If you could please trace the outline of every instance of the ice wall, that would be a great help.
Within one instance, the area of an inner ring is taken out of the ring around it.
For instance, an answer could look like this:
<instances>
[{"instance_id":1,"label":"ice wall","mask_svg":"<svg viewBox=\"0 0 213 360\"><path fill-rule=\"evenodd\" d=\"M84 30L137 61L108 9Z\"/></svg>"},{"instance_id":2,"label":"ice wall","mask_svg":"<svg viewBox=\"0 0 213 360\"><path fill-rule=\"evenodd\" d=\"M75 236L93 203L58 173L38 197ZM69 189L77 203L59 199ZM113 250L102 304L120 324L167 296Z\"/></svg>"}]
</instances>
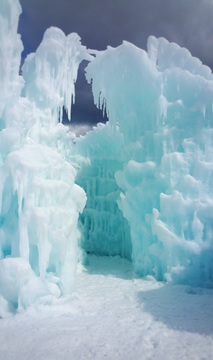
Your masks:
<instances>
[{"instance_id":1,"label":"ice wall","mask_svg":"<svg viewBox=\"0 0 213 360\"><path fill-rule=\"evenodd\" d=\"M100 108L105 108L112 126L119 124L120 130L124 137L124 155L123 168L115 173L117 183L121 190L118 204L124 216L129 222L132 245L132 258L135 270L140 275L150 274L161 280L170 280L202 286L213 286L213 199L212 190L213 168L213 77L209 68L203 65L186 50L161 38L149 37L148 42L148 52L142 50L127 42L115 49L110 47L105 51L97 54L95 59L87 66L87 80L91 82L96 105Z\"/></svg>"},{"instance_id":2,"label":"ice wall","mask_svg":"<svg viewBox=\"0 0 213 360\"><path fill-rule=\"evenodd\" d=\"M75 99L75 83L77 78L78 68L82 60L90 60L91 58L86 49L80 42L80 38L76 33L72 33L67 36L59 28L51 27L45 31L42 41L35 54L30 54L25 61L23 68L23 75L26 85L23 93L27 98L36 103L36 106L43 110L50 111L55 125L58 121L58 113L61 121L62 121L62 113L63 107L66 109L69 121L71 118L71 106Z\"/></svg>"},{"instance_id":3,"label":"ice wall","mask_svg":"<svg viewBox=\"0 0 213 360\"><path fill-rule=\"evenodd\" d=\"M131 242L129 228L128 224L118 207L117 202L120 192L115 180L115 172L121 169L123 164L123 148L124 142L123 137L118 128L114 131L110 125L98 124L98 126L84 136L76 139L75 151L83 156L86 161L80 165L76 181L85 191L87 195L87 204L80 218L83 237L81 245L86 252L98 255L119 255L125 258L131 259Z\"/></svg>"},{"instance_id":4,"label":"ice wall","mask_svg":"<svg viewBox=\"0 0 213 360\"><path fill-rule=\"evenodd\" d=\"M64 145L71 139L67 129L59 122L63 105L66 109L70 118L71 112L71 102L75 95L74 86L77 75L78 66L82 59L90 58L85 49L81 44L78 35L72 33L66 37L62 31L53 27L46 31L42 42L35 54L29 55L22 69L23 77L19 75L22 46L17 30L18 18L21 10L18 0L3 0L0 5L0 39L1 43L0 64L0 85L3 90L0 97L0 279L0 316L3 308L12 311L26 307L36 301L51 301L52 298L73 293L75 286L75 280L78 257L80 233L78 227L78 218L86 203L86 195L82 188L75 183L77 172L72 163L67 161L64 150Z\"/></svg>"},{"instance_id":5,"label":"ice wall","mask_svg":"<svg viewBox=\"0 0 213 360\"><path fill-rule=\"evenodd\" d=\"M18 1L8 0L2 0L0 4L0 45L1 43L0 52L0 86L1 90L0 103L0 129L4 126L4 122L3 117L6 106L16 101L20 93L21 89L23 85L23 81L19 74L20 60L20 56L23 49L22 43L19 34L17 34L18 22L19 16L21 12L21 7Z\"/></svg>"},{"instance_id":6,"label":"ice wall","mask_svg":"<svg viewBox=\"0 0 213 360\"><path fill-rule=\"evenodd\" d=\"M22 69L22 75L19 74L22 44L16 28L21 10L18 0L2 0L0 6L0 85L1 89L0 108L0 314L24 308L37 301L48 301L61 295L71 294L74 288L80 238L79 223L83 233L83 246L86 251L98 254L119 255L132 259L136 274L153 275L158 279L192 284L202 286L213 286L213 194L212 190L213 170L213 77L211 71L185 49L163 39L149 38L147 51L142 50L127 42L115 49L109 47L106 51L100 52L93 51L93 58L83 46L77 34L65 35L61 30L54 28L47 29L41 44L35 53L28 56ZM71 105L75 98L75 83L79 64L84 59L89 60L86 77L92 84L95 104L108 112L109 125L99 126L83 138L76 139L61 123L63 106L71 118ZM86 201L86 190L88 199L87 205L83 213Z\"/></svg>"}]
</instances>

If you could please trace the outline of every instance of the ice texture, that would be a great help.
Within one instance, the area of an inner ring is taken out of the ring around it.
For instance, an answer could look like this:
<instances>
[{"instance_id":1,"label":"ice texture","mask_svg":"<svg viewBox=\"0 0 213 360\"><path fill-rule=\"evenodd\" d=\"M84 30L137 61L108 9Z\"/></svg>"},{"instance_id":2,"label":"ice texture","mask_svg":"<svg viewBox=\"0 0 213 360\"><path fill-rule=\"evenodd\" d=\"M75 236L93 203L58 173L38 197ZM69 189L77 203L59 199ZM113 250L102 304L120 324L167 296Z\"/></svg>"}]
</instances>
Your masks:
<instances>
[{"instance_id":1,"label":"ice texture","mask_svg":"<svg viewBox=\"0 0 213 360\"><path fill-rule=\"evenodd\" d=\"M90 58L85 49L81 44L77 34L71 34L66 37L61 30L54 28L48 29L44 35L43 41L35 53L28 56L23 66L22 71L23 76L19 75L22 46L17 30L18 18L21 10L18 0L4 0L0 5L0 38L3 50L0 54L0 67L2 72L0 78L0 85L3 90L0 97L0 260L0 289L1 303L4 309L19 310L28 306L34 302L72 293L75 288L75 282L80 234L78 227L78 218L86 203L86 195L83 189L75 183L77 172L72 163L66 160L63 148L70 137L68 130L60 122L63 105L67 110L69 118L71 110L71 102L75 94L74 84L77 76L78 65L85 58Z\"/></svg>"},{"instance_id":2,"label":"ice texture","mask_svg":"<svg viewBox=\"0 0 213 360\"><path fill-rule=\"evenodd\" d=\"M83 187L87 195L87 204L80 218L83 239L82 244L83 249L88 253L92 253L98 255L120 255L121 257L131 259L131 242L128 223L122 214L117 204L119 196L120 190L115 180L115 172L122 169L123 163L122 159L123 145L124 145L123 136L118 128L114 131L110 125L99 124L85 136L76 139L75 151L89 161L81 164L76 180L79 185Z\"/></svg>"},{"instance_id":3,"label":"ice texture","mask_svg":"<svg viewBox=\"0 0 213 360\"><path fill-rule=\"evenodd\" d=\"M116 48L109 47L106 51L96 53L96 57L88 66L86 70L87 80L91 82L95 104L108 114L111 127L118 126L124 138L123 149L123 165L115 174L116 181L121 190L118 205L129 224L132 244L132 260L135 272L141 275L153 275L159 280L173 281L192 284L198 286L213 286L213 194L212 190L213 166L213 77L210 69L195 58L188 51L162 38L158 39L152 36L148 40L148 51L142 50L127 42Z\"/></svg>"},{"instance_id":4,"label":"ice texture","mask_svg":"<svg viewBox=\"0 0 213 360\"><path fill-rule=\"evenodd\" d=\"M72 33L67 36L59 28L51 27L44 32L44 37L35 54L30 54L25 61L22 70L25 83L24 95L32 101L35 101L37 106L42 109L50 111L55 124L58 122L58 112L60 115L60 121L62 121L62 111L63 107L66 109L69 121L71 118L71 105L75 100L75 89L74 85L77 79L78 67L82 60L90 60L91 57L86 50L86 48L81 45L80 38L77 33Z\"/></svg>"},{"instance_id":5,"label":"ice texture","mask_svg":"<svg viewBox=\"0 0 213 360\"><path fill-rule=\"evenodd\" d=\"M213 286L213 100L213 76L211 71L185 49L162 38L149 37L147 52L127 42L116 48L109 47L104 51L87 50L81 43L79 36L74 33L67 36L59 29L52 27L47 30L40 45L35 53L28 55L20 72L22 44L17 28L21 8L18 0L2 0L0 6L0 85L1 89L0 104L0 316L25 308L35 302L49 302L55 297L72 294L75 288L77 262L81 260L81 250L99 255L118 255L132 260L134 271L141 276L152 275L158 280L170 281L198 286ZM95 105L108 113L109 123L97 126L83 137L77 137L61 124L63 107L71 119L71 106L75 99L75 85L79 65L82 60L87 60L86 79L91 82Z\"/></svg>"},{"instance_id":6,"label":"ice texture","mask_svg":"<svg viewBox=\"0 0 213 360\"><path fill-rule=\"evenodd\" d=\"M6 313L10 311L15 312L17 308L24 309L35 302L39 298L49 295L49 291L47 287L40 278L36 276L30 266L29 262L22 258L9 257L1 260L0 263L0 281L1 295L2 299L7 302L8 310L4 312ZM0 308L0 315L1 313L1 306Z\"/></svg>"},{"instance_id":7,"label":"ice texture","mask_svg":"<svg viewBox=\"0 0 213 360\"><path fill-rule=\"evenodd\" d=\"M21 89L23 85L23 79L19 76L20 58L23 47L20 36L17 32L19 16L21 13L21 7L18 1L8 0L2 0L0 4L0 42L1 46L0 55L0 86L1 90L0 103L0 119L5 110L6 105L16 100L20 93ZM0 130L3 125L1 119Z\"/></svg>"}]
</instances>

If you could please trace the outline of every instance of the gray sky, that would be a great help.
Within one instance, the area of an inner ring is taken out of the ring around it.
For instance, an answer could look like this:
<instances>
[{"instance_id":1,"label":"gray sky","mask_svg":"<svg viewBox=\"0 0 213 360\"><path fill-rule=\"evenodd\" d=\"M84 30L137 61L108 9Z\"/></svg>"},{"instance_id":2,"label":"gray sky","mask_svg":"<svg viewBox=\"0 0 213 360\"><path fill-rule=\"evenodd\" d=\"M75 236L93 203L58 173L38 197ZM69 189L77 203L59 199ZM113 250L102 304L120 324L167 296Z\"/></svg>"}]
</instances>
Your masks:
<instances>
[{"instance_id":1,"label":"gray sky","mask_svg":"<svg viewBox=\"0 0 213 360\"><path fill-rule=\"evenodd\" d=\"M35 50L41 41L44 31L51 26L56 26L60 28L67 34L72 32L76 32L80 35L83 44L90 48L102 50L108 45L117 46L124 40L129 41L138 46L146 49L146 40L149 35L161 36L165 37L170 41L176 42L181 46L187 47L192 54L200 58L203 63L213 68L213 0L100 0L19 0L22 6L23 12L20 19L19 31L21 34L25 49L24 55ZM73 112L73 120L93 122L101 121L101 113L97 112L92 105L92 98L90 88L85 84L83 73L83 69L81 69L79 79L77 84L76 105Z\"/></svg>"}]
</instances>

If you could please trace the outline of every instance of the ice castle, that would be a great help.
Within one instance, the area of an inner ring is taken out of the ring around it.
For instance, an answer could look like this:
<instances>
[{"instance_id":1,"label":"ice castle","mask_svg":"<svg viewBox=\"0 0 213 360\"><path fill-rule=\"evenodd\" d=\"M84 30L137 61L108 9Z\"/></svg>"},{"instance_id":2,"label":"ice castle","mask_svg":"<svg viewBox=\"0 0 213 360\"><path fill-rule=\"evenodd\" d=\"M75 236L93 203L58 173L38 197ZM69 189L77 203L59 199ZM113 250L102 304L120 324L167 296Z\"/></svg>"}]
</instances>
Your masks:
<instances>
[{"instance_id":1,"label":"ice castle","mask_svg":"<svg viewBox=\"0 0 213 360\"><path fill-rule=\"evenodd\" d=\"M135 274L142 276L151 275L158 280L204 287L213 287L213 76L211 70L191 55L189 51L163 38L148 37L147 52L127 42L116 48L109 47L104 51L90 51L83 46L78 35L74 33L67 36L59 29L51 27L47 30L38 49L27 57L20 72L21 53L23 48L20 36L17 31L21 8L18 0L1 0L0 11L0 238L0 306L13 311L24 308L39 300L49 301L53 297L71 294L75 288L76 268L87 252L102 255L118 255L132 261ZM61 123L63 107L71 120L71 105L75 97L75 85L81 60L87 60L86 79L91 84L95 105L106 112L109 120L108 124L100 124L84 136L78 137Z\"/></svg>"}]
</instances>

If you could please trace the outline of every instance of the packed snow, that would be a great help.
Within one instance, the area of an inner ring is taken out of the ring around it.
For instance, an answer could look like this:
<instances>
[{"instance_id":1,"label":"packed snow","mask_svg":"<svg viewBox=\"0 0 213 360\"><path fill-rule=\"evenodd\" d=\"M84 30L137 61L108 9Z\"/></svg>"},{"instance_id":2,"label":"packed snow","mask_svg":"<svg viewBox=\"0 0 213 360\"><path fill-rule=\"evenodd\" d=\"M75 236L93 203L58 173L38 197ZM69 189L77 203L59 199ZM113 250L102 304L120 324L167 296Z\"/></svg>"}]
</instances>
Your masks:
<instances>
[{"instance_id":1,"label":"packed snow","mask_svg":"<svg viewBox=\"0 0 213 360\"><path fill-rule=\"evenodd\" d=\"M64 360L69 359L78 360L95 359L100 360L104 359L129 360L141 359L146 360L211 360L213 352L213 326L212 315L213 311L212 290L179 285L168 285L158 282L153 278L140 279L134 277L131 262L117 257L102 257L90 256L86 271L82 271L77 274L77 289L71 298L58 299L49 305L38 304L15 316L0 321L0 336L1 358L5 360L49 359L54 360L59 359Z\"/></svg>"}]
</instances>

